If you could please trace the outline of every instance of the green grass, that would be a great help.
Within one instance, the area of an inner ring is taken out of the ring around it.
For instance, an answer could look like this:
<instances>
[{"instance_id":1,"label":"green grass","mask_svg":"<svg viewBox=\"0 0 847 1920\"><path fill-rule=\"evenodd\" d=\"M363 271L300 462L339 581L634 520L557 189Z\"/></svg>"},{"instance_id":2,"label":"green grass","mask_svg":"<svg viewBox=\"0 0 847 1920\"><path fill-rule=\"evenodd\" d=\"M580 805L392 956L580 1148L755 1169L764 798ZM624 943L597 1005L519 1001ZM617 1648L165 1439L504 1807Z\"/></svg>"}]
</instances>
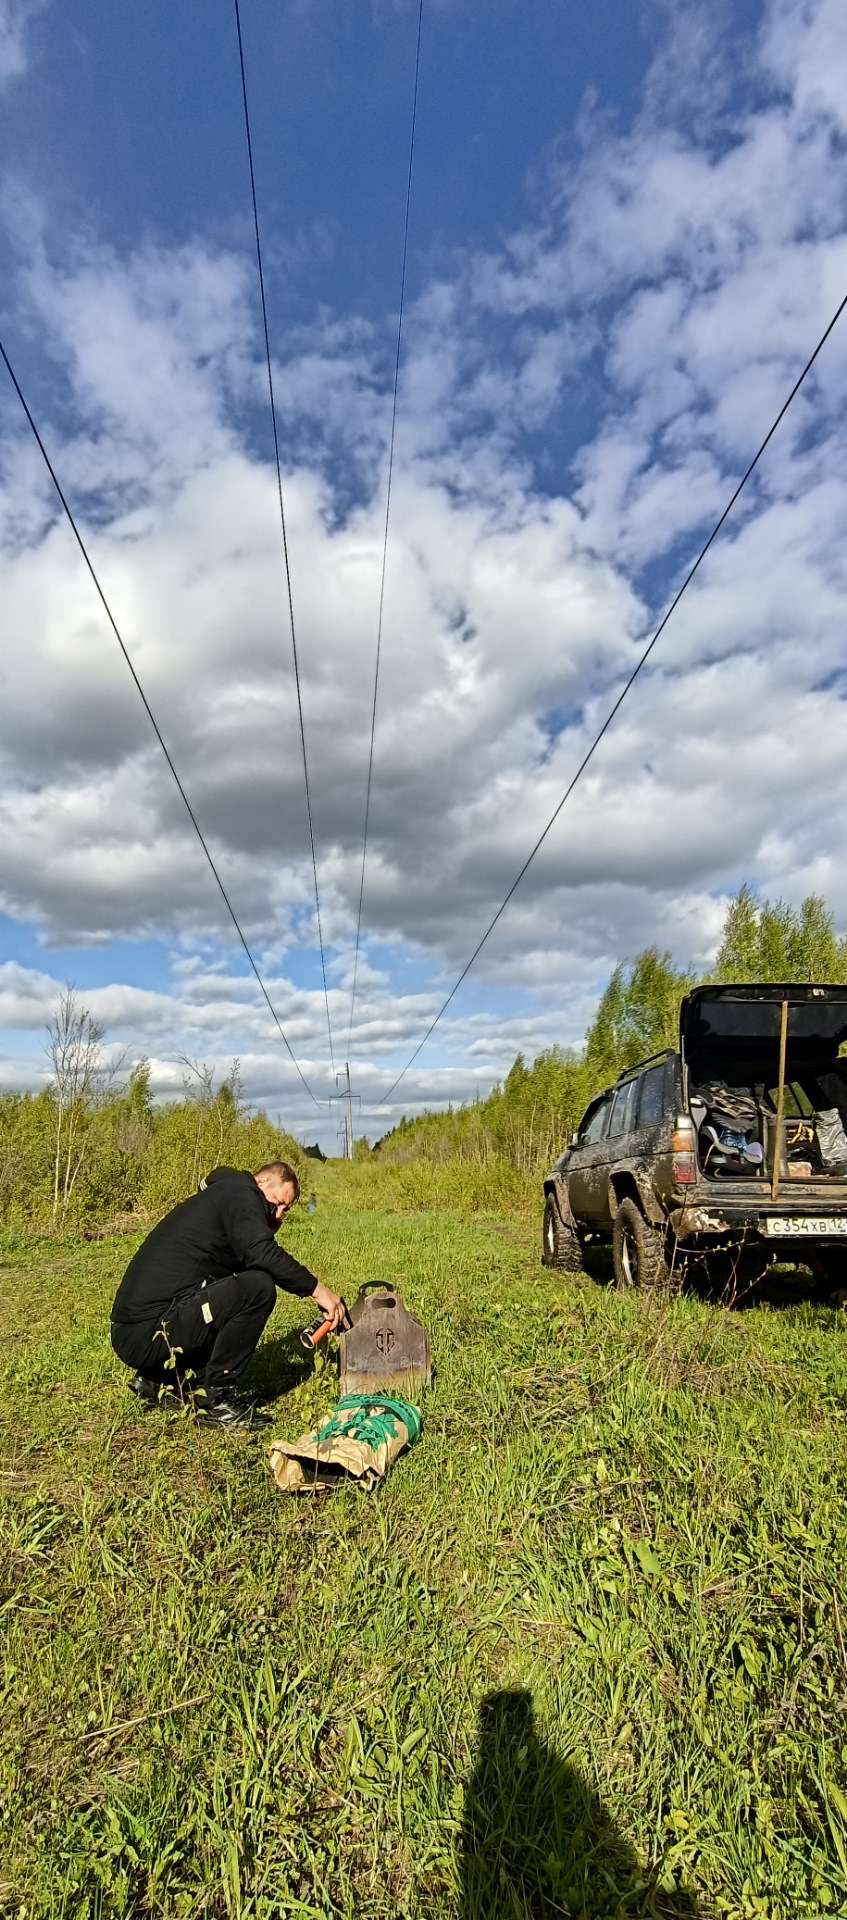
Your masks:
<instances>
[{"instance_id":1,"label":"green grass","mask_svg":"<svg viewBox=\"0 0 847 1920\"><path fill-rule=\"evenodd\" d=\"M3 1621L0 1911L11 1916L324 1916L469 1920L514 1916L768 1916L778 1920L847 1913L847 1602L844 1598L846 1321L786 1286L783 1301L730 1314L690 1296L664 1310L539 1268L535 1233L515 1219L383 1212L352 1204L327 1168L315 1216L295 1215L285 1240L349 1295L360 1278L390 1279L431 1328L437 1376L421 1442L370 1497L349 1489L299 1504L275 1491L259 1437L208 1434L136 1408L105 1339L110 1298L134 1241L1 1243ZM275 1434L295 1439L332 1400L331 1375L312 1373L295 1340L304 1309L281 1299L253 1366L254 1380L278 1394Z\"/></svg>"}]
</instances>

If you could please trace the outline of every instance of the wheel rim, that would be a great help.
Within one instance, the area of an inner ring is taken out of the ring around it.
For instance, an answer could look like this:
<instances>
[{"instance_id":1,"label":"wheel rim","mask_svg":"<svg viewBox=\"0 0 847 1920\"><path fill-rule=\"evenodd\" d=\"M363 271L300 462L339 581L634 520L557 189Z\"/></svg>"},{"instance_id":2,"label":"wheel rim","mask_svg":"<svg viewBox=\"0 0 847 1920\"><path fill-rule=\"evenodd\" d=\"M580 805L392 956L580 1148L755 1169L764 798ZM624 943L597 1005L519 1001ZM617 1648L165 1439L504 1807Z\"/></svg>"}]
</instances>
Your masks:
<instances>
[{"instance_id":1,"label":"wheel rim","mask_svg":"<svg viewBox=\"0 0 847 1920\"><path fill-rule=\"evenodd\" d=\"M555 1236L554 1225L551 1212L548 1210L545 1222L545 1237L547 1252L551 1257L555 1252Z\"/></svg>"},{"instance_id":2,"label":"wheel rim","mask_svg":"<svg viewBox=\"0 0 847 1920\"><path fill-rule=\"evenodd\" d=\"M635 1248L629 1233L625 1230L622 1237L621 1248L621 1268L627 1288L633 1288L636 1283L636 1267L634 1261Z\"/></svg>"}]
</instances>

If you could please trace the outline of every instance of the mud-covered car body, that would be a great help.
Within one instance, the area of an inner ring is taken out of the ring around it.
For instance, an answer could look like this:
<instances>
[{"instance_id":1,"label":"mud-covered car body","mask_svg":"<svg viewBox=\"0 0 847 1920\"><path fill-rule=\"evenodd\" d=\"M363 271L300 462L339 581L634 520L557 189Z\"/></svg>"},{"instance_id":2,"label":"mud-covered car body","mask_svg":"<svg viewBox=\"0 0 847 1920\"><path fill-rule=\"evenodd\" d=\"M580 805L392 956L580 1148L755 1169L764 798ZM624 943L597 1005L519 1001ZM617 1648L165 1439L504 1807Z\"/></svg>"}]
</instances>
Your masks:
<instances>
[{"instance_id":1,"label":"mud-covered car body","mask_svg":"<svg viewBox=\"0 0 847 1920\"><path fill-rule=\"evenodd\" d=\"M660 1283L694 1256L741 1248L789 1261L804 1260L824 1279L847 1281L847 1062L841 1053L847 1036L847 987L811 984L745 984L697 987L681 1004L679 1047L636 1065L591 1102L570 1144L546 1177L543 1258L550 1265L578 1267L587 1238L611 1239L619 1284ZM782 1119L777 1115L782 1007L787 1006Z\"/></svg>"}]
</instances>

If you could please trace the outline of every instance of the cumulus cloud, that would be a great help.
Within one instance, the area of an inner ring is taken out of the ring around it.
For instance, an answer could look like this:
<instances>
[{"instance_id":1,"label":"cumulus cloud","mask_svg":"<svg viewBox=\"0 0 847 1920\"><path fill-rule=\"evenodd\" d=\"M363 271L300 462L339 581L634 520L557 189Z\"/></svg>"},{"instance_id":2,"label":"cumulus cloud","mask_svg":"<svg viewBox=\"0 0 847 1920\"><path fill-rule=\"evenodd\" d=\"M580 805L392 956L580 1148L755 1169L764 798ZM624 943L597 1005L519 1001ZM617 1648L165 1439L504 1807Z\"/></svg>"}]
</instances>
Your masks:
<instances>
[{"instance_id":1,"label":"cumulus cloud","mask_svg":"<svg viewBox=\"0 0 847 1920\"><path fill-rule=\"evenodd\" d=\"M713 523L847 285L847 189L832 156L847 136L842 41L834 0L772 6L728 76L726 49L701 13L678 18L633 127L618 134L589 107L576 160L551 162L542 216L486 257L474 255L426 290L408 319L388 566L362 966L353 1048L374 1099L389 1086L544 826L704 531ZM847 778L844 682L847 328L833 336L750 489L490 942L480 966L493 1011L453 1006L432 1067L418 1060L404 1103L482 1090L518 1047L578 1038L604 970L654 939L684 960L708 957L726 892L748 876L772 891L823 890L847 920L839 835ZM118 623L237 911L265 966L297 1055L326 1077L322 992L300 984L316 938L275 479L262 440L262 361L250 320L249 261L203 242L121 258L90 243L51 254L48 222L41 247L21 265L18 313L56 369L57 400L46 429ZM231 952L219 896L80 561L18 428L10 427L3 491L7 647L0 738L0 899L64 947L121 935ZM275 369L286 455L285 499L333 1018L342 1035L348 1019L379 587L389 395L371 332L350 316L324 322ZM165 1054L181 1034L249 1055L254 1088L288 1087L288 1070L263 1065L268 1015L225 967L173 972L174 994L149 997L117 987L109 1019ZM563 434L589 389L593 410L556 477L538 435ZM674 114L694 24L701 36L699 114Z\"/></svg>"},{"instance_id":2,"label":"cumulus cloud","mask_svg":"<svg viewBox=\"0 0 847 1920\"><path fill-rule=\"evenodd\" d=\"M0 0L0 89L25 72L27 64L26 31L31 18L38 10L42 0Z\"/></svg>"}]
</instances>

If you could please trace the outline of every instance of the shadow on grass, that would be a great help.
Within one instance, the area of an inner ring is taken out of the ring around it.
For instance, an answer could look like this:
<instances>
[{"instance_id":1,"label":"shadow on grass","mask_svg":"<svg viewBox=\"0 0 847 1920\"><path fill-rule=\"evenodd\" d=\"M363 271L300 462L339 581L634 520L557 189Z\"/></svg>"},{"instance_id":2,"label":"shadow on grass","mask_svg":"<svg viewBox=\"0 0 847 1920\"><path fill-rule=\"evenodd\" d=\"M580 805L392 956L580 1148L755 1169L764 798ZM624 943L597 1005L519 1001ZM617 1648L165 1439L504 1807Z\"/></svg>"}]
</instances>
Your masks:
<instances>
[{"instance_id":1,"label":"shadow on grass","mask_svg":"<svg viewBox=\"0 0 847 1920\"><path fill-rule=\"evenodd\" d=\"M781 1263L765 1267L754 1252L740 1258L724 1252L707 1257L686 1274L685 1289L707 1304L729 1307L736 1312L765 1305L776 1310L805 1306L830 1309L837 1276L819 1276L809 1267L798 1264Z\"/></svg>"},{"instance_id":2,"label":"shadow on grass","mask_svg":"<svg viewBox=\"0 0 847 1920\"><path fill-rule=\"evenodd\" d=\"M611 1242L589 1240L583 1249L583 1266L585 1274L599 1286L614 1285Z\"/></svg>"},{"instance_id":3,"label":"shadow on grass","mask_svg":"<svg viewBox=\"0 0 847 1920\"><path fill-rule=\"evenodd\" d=\"M767 1270L763 1277L755 1281L747 1293L742 1295L738 1302L738 1307L750 1307L764 1304L776 1308L785 1308L806 1305L829 1309L835 1281L832 1277L819 1278L809 1268L776 1266Z\"/></svg>"},{"instance_id":4,"label":"shadow on grass","mask_svg":"<svg viewBox=\"0 0 847 1920\"><path fill-rule=\"evenodd\" d=\"M833 1297L839 1287L847 1288L847 1243L845 1239L843 1270L834 1267L828 1275L816 1274L808 1265L784 1263L763 1268L760 1249L751 1248L742 1255L720 1251L692 1260L684 1267L683 1290L707 1304L731 1307L738 1310L764 1305L777 1309L806 1305L828 1308L842 1304ZM589 1243L584 1252L584 1269L589 1279L599 1286L614 1287L611 1246L603 1243Z\"/></svg>"},{"instance_id":5,"label":"shadow on grass","mask_svg":"<svg viewBox=\"0 0 847 1920\"><path fill-rule=\"evenodd\" d=\"M687 1894L656 1890L578 1769L559 1758L536 1734L530 1693L517 1690L492 1693L483 1700L480 1712L479 1747L475 1770L467 1791L461 1844L462 1902L459 1920L605 1920L649 1920L695 1920L700 1910Z\"/></svg>"},{"instance_id":6,"label":"shadow on grass","mask_svg":"<svg viewBox=\"0 0 847 1920\"><path fill-rule=\"evenodd\" d=\"M274 1400L301 1385L313 1370L314 1362L301 1346L298 1329L265 1336L252 1358L244 1378L244 1385L267 1400Z\"/></svg>"}]
</instances>

